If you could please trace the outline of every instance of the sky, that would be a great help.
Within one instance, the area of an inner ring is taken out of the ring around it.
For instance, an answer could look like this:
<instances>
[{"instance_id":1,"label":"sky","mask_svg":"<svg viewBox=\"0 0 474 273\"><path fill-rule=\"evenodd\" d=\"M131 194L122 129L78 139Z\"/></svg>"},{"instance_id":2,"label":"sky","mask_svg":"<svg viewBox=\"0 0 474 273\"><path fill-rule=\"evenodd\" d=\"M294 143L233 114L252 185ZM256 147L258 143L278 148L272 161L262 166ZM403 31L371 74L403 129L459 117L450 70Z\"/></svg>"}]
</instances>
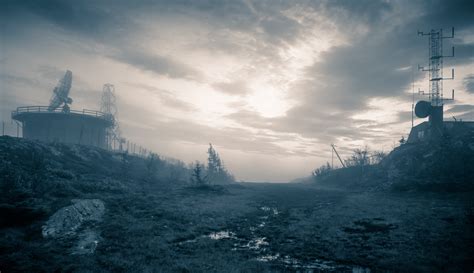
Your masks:
<instances>
[{"instance_id":1,"label":"sky","mask_svg":"<svg viewBox=\"0 0 474 273\"><path fill-rule=\"evenodd\" d=\"M458 118L474 121L474 2L459 0L450 1L330 0L311 1L255 0L187 0L165 1L139 0L135 1L3 0L0 5L0 119L11 125L10 112L19 106L48 104L53 88L68 68L73 72L72 109L99 109L103 84L114 84L117 98L118 118L123 136L161 155L176 158L188 163L198 160L205 161L207 146L212 143L228 168L238 180L283 182L310 175L312 170L331 159L331 143L335 144L343 157L348 156L353 149L367 147L372 150L391 151L403 135L406 139L411 127L412 90L428 90L428 76L416 68L428 62L428 38L417 36L417 32L443 28L447 36L455 27L455 38L443 40L447 56L455 46L455 58L444 58L445 75L450 75L450 69L455 67L455 79L444 83L445 95L455 89L455 101L445 105L445 119ZM425 120L415 118L415 125ZM425 99L417 95L416 100Z\"/></svg>"}]
</instances>

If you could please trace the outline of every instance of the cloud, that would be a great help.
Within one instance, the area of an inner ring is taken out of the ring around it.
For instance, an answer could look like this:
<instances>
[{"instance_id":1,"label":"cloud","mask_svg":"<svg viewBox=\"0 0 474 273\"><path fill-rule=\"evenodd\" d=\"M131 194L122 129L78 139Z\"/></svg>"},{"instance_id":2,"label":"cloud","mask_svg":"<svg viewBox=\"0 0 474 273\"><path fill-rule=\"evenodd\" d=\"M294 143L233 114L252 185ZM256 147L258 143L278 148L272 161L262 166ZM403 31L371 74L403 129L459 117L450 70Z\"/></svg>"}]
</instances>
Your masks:
<instances>
[{"instance_id":1,"label":"cloud","mask_svg":"<svg viewBox=\"0 0 474 273\"><path fill-rule=\"evenodd\" d=\"M465 88L468 93L474 93L474 74L470 74L464 78L463 83Z\"/></svg>"},{"instance_id":2,"label":"cloud","mask_svg":"<svg viewBox=\"0 0 474 273\"><path fill-rule=\"evenodd\" d=\"M61 69L55 66L49 65L41 65L37 67L37 70L41 78L46 79L53 81L58 81L64 76L65 72L65 70L63 69Z\"/></svg>"},{"instance_id":3,"label":"cloud","mask_svg":"<svg viewBox=\"0 0 474 273\"><path fill-rule=\"evenodd\" d=\"M405 92L412 83L412 69L398 69L425 63L426 42L416 36L416 26L423 27L427 25L426 21L434 20L433 14L440 16L448 15L457 8L471 8L472 4L467 5L467 1L448 4L444 2L445 11L440 12L437 6L422 5L421 9L425 8L423 16L409 14L409 7L400 10L400 6L394 7L392 3L371 1L361 3L350 1L331 1L328 5L340 12L348 13L350 17L334 17L335 24L345 25L351 19L354 25L360 24L364 26L361 32L346 34L352 37L350 43L334 47L323 53L319 60L307 69L305 78L293 84L291 90L298 103L282 117L267 122L246 117L246 113L241 113L239 119L248 120L248 124L272 124L272 130L298 133L305 137L312 137L322 141L329 141L339 138L367 140L378 136L378 131L360 127L360 121L356 122L349 117L366 108L370 98L397 97L403 101L411 100ZM455 20L454 24L462 31L472 25L465 20ZM467 57L471 44L458 45L462 56ZM406 114L407 110L400 109L404 118L398 123L407 122L412 116ZM392 15L387 13L397 10L397 20L387 21ZM424 75L416 72L414 80L421 80ZM460 63L465 64L471 63L468 58L463 58ZM383 122L379 121L378 126L383 128ZM373 20L380 20L376 25ZM365 4L371 8L364 8Z\"/></svg>"},{"instance_id":4,"label":"cloud","mask_svg":"<svg viewBox=\"0 0 474 273\"><path fill-rule=\"evenodd\" d=\"M235 81L233 82L221 82L212 84L212 87L217 91L219 91L230 95L237 96L241 96L246 95L250 93L250 89L244 81Z\"/></svg>"},{"instance_id":5,"label":"cloud","mask_svg":"<svg viewBox=\"0 0 474 273\"><path fill-rule=\"evenodd\" d=\"M445 112L449 113L462 113L472 111L474 111L474 105L460 104L459 105L455 105L450 108Z\"/></svg>"},{"instance_id":6,"label":"cloud","mask_svg":"<svg viewBox=\"0 0 474 273\"><path fill-rule=\"evenodd\" d=\"M1 74L0 75L0 80L2 83L2 85L6 84L13 85L26 85L32 87L38 86L39 85L39 81L26 77L8 74L7 73L3 73Z\"/></svg>"},{"instance_id":7,"label":"cloud","mask_svg":"<svg viewBox=\"0 0 474 273\"><path fill-rule=\"evenodd\" d=\"M196 111L196 107L190 103L177 98L176 95L169 91L152 86L141 83L125 83L129 86L139 89L145 90L150 92L150 96L154 96L158 97L163 105L171 108L189 112Z\"/></svg>"},{"instance_id":8,"label":"cloud","mask_svg":"<svg viewBox=\"0 0 474 273\"><path fill-rule=\"evenodd\" d=\"M444 41L446 51L454 44L457 58L446 60L445 66L463 66L458 71L471 69L474 62L474 44L472 39L474 2L465 0L443 1L330 0L302 1L246 0L197 1L189 0L172 1L164 0L73 1L69 0L3 1L0 17L8 58L2 61L2 67L9 67L9 71L2 70L0 80L7 95L1 94L10 103L41 91L48 95L64 72L58 68L70 61L81 74L75 74L73 89L80 99L92 102L92 86L99 86L104 78L111 82L128 82L129 89L123 89L120 113L127 134L135 138L147 139L150 146L157 140L178 143L186 142L196 146L210 142L225 148L254 155L258 153L281 158L327 155L325 148L331 142L340 143L341 154L364 143L385 145L409 130L411 97L408 93L412 79L412 67L428 62L426 37L417 37L416 30L428 31L432 28L456 28L456 39ZM276 107L280 97L285 99L280 116L266 117L257 111L261 98L253 95L266 90L267 106ZM469 97L450 109L449 113L460 113L466 117L471 112ZM463 80L455 79L455 85L461 81L467 92L474 93L474 75L466 75ZM86 75L91 63L109 72ZM396 98L397 104L383 105L386 98ZM424 74L415 71L414 82L423 80ZM389 113L376 118L370 117L371 111ZM31 64L20 56L35 57ZM146 96L135 96L134 91L143 92ZM68 57L55 59L59 54L57 50ZM151 99L163 108L155 109ZM375 98L381 105L370 105ZM354 118L362 113L369 117ZM36 85L43 85L42 90L37 90ZM219 125L211 126L209 120ZM194 93L184 95L187 90Z\"/></svg>"},{"instance_id":9,"label":"cloud","mask_svg":"<svg viewBox=\"0 0 474 273\"><path fill-rule=\"evenodd\" d=\"M145 50L133 49L123 49L109 56L115 59L146 71L150 71L161 75L165 75L174 78L184 78L198 81L202 78L202 74L198 71L169 57L161 56L157 54L153 54Z\"/></svg>"}]
</instances>

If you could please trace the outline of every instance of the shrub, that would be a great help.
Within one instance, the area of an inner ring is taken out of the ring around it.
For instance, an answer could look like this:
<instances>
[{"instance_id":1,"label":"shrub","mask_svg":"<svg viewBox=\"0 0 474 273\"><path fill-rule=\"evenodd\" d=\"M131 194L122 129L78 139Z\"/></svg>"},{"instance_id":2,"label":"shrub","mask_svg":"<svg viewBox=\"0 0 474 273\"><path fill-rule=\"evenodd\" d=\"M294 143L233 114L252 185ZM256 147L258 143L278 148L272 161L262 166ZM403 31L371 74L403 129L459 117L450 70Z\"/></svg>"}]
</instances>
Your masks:
<instances>
[{"instance_id":1,"label":"shrub","mask_svg":"<svg viewBox=\"0 0 474 273\"><path fill-rule=\"evenodd\" d=\"M370 158L369 153L367 145L364 149L357 149L353 150L353 154L347 159L345 160L345 164L348 168L349 167L365 166L370 164Z\"/></svg>"},{"instance_id":2,"label":"shrub","mask_svg":"<svg viewBox=\"0 0 474 273\"><path fill-rule=\"evenodd\" d=\"M326 176L332 171L332 167L330 165L328 161L327 163L321 166L313 171L312 176L316 179L318 179Z\"/></svg>"}]
</instances>

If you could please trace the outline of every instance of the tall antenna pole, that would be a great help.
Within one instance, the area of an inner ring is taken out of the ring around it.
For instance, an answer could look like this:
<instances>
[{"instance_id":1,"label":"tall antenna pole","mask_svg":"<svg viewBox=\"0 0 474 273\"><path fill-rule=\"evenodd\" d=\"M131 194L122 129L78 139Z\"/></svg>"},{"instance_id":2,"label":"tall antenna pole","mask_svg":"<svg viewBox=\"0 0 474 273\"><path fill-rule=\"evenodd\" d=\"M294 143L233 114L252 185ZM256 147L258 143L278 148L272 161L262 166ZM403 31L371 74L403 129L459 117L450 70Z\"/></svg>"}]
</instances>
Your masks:
<instances>
[{"instance_id":1,"label":"tall antenna pole","mask_svg":"<svg viewBox=\"0 0 474 273\"><path fill-rule=\"evenodd\" d=\"M431 111L429 118L430 126L434 135L441 135L443 128L443 109L444 101L454 99L454 89L453 91L453 95L451 99L445 99L443 96L443 80L454 80L454 69L452 69L452 74L451 78L443 78L443 61L444 57L454 57L454 47L452 47L452 55L448 56L443 56L443 40L445 39L454 38L454 29L453 27L451 36L443 36L443 29L434 30L434 29L427 33L418 31L418 36L429 36L429 57L428 68L418 66L419 70L429 72L429 92L425 95L428 95L431 105ZM425 94L423 91L421 94Z\"/></svg>"}]
</instances>

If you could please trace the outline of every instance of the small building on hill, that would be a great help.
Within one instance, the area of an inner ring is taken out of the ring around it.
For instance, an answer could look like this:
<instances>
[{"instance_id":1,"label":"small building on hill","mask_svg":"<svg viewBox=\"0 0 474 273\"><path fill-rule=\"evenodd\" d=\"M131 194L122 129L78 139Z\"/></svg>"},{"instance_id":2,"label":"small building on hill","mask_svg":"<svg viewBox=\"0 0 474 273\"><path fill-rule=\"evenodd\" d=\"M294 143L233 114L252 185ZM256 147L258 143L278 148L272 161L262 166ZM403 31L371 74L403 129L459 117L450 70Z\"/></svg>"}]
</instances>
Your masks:
<instances>
[{"instance_id":1,"label":"small building on hill","mask_svg":"<svg viewBox=\"0 0 474 273\"><path fill-rule=\"evenodd\" d=\"M431 135L433 131L428 120L417 125L412 128L406 143L416 143L430 140L432 137ZM445 133L457 135L465 134L470 132L474 132L474 121L443 121L443 129Z\"/></svg>"}]
</instances>

